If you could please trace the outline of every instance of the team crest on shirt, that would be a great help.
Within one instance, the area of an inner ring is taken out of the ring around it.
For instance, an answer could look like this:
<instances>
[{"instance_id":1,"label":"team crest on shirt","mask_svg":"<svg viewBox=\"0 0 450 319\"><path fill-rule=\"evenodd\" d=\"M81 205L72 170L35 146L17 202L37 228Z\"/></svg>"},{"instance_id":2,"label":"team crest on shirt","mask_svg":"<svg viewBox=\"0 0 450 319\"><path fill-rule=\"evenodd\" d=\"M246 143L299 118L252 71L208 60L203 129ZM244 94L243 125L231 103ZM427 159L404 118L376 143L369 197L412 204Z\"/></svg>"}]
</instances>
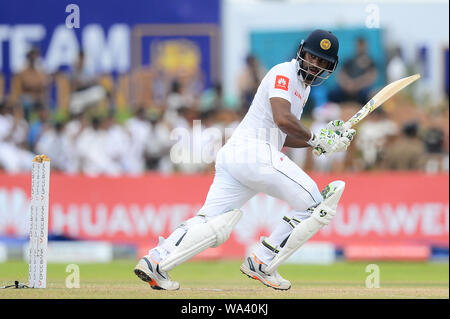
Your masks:
<instances>
[{"instance_id":1,"label":"team crest on shirt","mask_svg":"<svg viewBox=\"0 0 450 319\"><path fill-rule=\"evenodd\" d=\"M277 89L281 89L287 91L288 91L289 82L289 78L286 77L281 75L277 75L275 81L275 86L273 86Z\"/></svg>"}]
</instances>

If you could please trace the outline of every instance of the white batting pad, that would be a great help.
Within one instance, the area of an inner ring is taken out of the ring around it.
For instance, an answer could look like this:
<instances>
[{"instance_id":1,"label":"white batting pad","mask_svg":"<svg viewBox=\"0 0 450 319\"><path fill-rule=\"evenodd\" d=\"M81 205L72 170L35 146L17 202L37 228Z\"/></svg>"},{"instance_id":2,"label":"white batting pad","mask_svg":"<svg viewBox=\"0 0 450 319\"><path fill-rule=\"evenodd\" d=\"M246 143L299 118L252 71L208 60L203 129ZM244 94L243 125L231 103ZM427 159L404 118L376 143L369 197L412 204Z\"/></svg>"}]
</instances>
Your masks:
<instances>
[{"instance_id":1,"label":"white batting pad","mask_svg":"<svg viewBox=\"0 0 450 319\"><path fill-rule=\"evenodd\" d=\"M169 256L161 261L159 265L162 271L169 271L178 265L184 262L210 247L216 247L220 245L228 239L234 227L242 216L242 211L238 209L235 209L221 215L213 217L212 219L205 223L196 224L189 228L180 244L171 252Z\"/></svg>"},{"instance_id":2,"label":"white batting pad","mask_svg":"<svg viewBox=\"0 0 450 319\"><path fill-rule=\"evenodd\" d=\"M278 253L267 267L265 272L270 273L274 271L283 263L308 240L316 233L317 233L323 225L328 225L334 215L335 215L338 203L345 188L345 182L341 181L334 181L328 185L322 192L324 199L313 211L311 217L306 219L297 224L290 235L285 245Z\"/></svg>"}]
</instances>

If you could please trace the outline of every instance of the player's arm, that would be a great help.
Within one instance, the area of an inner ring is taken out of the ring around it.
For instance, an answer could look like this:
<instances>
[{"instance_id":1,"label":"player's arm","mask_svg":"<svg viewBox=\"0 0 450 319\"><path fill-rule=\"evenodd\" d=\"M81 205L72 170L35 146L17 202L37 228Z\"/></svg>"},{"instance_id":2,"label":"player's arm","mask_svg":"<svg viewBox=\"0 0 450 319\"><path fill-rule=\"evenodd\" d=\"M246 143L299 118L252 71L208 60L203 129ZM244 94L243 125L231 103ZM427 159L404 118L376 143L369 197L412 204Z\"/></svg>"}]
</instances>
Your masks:
<instances>
[{"instance_id":1,"label":"player's arm","mask_svg":"<svg viewBox=\"0 0 450 319\"><path fill-rule=\"evenodd\" d=\"M347 137L341 137L333 130L324 128L317 134L313 134L309 129L304 127L296 117L290 112L290 102L282 98L274 97L270 99L272 108L274 123L290 138L285 141L284 146L301 148L311 146L321 148L323 153L332 153L336 151L341 151L346 149L351 140Z\"/></svg>"},{"instance_id":2,"label":"player's arm","mask_svg":"<svg viewBox=\"0 0 450 319\"><path fill-rule=\"evenodd\" d=\"M299 120L290 112L291 106L290 102L285 99L278 97L271 97L270 101L272 109L273 117L275 123L287 136L284 146L300 148L305 147L309 147L308 141L311 139L311 131L303 126Z\"/></svg>"},{"instance_id":3,"label":"player's arm","mask_svg":"<svg viewBox=\"0 0 450 319\"><path fill-rule=\"evenodd\" d=\"M306 142L305 141L294 138L290 137L292 136L287 135L285 140L284 147L298 148L302 148L309 147L312 145L310 145Z\"/></svg>"}]
</instances>

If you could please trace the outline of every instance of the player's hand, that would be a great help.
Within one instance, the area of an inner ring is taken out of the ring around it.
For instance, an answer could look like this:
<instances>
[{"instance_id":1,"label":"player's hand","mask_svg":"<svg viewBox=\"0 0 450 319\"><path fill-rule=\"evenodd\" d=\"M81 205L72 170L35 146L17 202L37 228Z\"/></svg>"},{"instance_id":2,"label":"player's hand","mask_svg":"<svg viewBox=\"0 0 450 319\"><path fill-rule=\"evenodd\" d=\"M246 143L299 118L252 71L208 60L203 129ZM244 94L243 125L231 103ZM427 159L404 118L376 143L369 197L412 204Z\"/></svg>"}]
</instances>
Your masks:
<instances>
[{"instance_id":1,"label":"player's hand","mask_svg":"<svg viewBox=\"0 0 450 319\"><path fill-rule=\"evenodd\" d=\"M334 150L334 152L339 152L346 151L351 142L353 138L354 133L350 132L345 132L343 133L347 136L340 136L337 142L336 141L336 146Z\"/></svg>"},{"instance_id":2,"label":"player's hand","mask_svg":"<svg viewBox=\"0 0 450 319\"><path fill-rule=\"evenodd\" d=\"M346 128L344 124L345 122L341 120L336 120L328 123L326 127L327 129L332 130L341 137L339 140L338 145L335 151L337 152L341 151L345 151L348 147L353 139L354 135L356 134L356 130L350 128Z\"/></svg>"},{"instance_id":3,"label":"player's hand","mask_svg":"<svg viewBox=\"0 0 450 319\"><path fill-rule=\"evenodd\" d=\"M345 136L352 140L354 135L357 133L354 129L348 128L344 125L345 123L344 121L340 120L335 120L329 122L326 127L327 129L332 130L341 136Z\"/></svg>"},{"instance_id":4,"label":"player's hand","mask_svg":"<svg viewBox=\"0 0 450 319\"><path fill-rule=\"evenodd\" d=\"M338 146L339 138L340 138L338 134L332 130L326 129L326 128L320 130L317 134L313 134L310 141L308 142L314 149L316 155L324 154L329 154L333 153Z\"/></svg>"},{"instance_id":5,"label":"player's hand","mask_svg":"<svg viewBox=\"0 0 450 319\"><path fill-rule=\"evenodd\" d=\"M344 121L340 120L333 120L335 121L331 121L326 125L326 129L327 129L331 130L335 132L339 135L341 135L345 129L344 126Z\"/></svg>"},{"instance_id":6,"label":"player's hand","mask_svg":"<svg viewBox=\"0 0 450 319\"><path fill-rule=\"evenodd\" d=\"M324 154L328 155L335 152L339 152L346 151L356 133L355 129L347 129L343 127L343 121L333 121L328 124L326 129L322 129L319 134L319 138L315 137L317 141L312 153L317 156Z\"/></svg>"}]
</instances>

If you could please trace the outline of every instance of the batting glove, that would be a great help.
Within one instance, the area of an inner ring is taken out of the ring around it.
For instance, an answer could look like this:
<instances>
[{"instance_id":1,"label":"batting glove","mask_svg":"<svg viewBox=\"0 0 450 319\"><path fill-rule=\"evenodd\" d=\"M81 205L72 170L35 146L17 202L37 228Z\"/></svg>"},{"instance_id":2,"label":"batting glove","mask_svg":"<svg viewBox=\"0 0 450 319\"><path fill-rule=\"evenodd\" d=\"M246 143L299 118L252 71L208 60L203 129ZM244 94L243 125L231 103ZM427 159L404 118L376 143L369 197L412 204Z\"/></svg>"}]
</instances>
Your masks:
<instances>
[{"instance_id":1,"label":"batting glove","mask_svg":"<svg viewBox=\"0 0 450 319\"><path fill-rule=\"evenodd\" d=\"M356 131L354 129L348 128L344 125L345 123L344 121L340 120L334 120L336 121L331 121L327 124L326 128L335 132L339 135L341 136L345 136L349 138L351 140L356 133Z\"/></svg>"},{"instance_id":2,"label":"batting glove","mask_svg":"<svg viewBox=\"0 0 450 319\"><path fill-rule=\"evenodd\" d=\"M320 153L319 155L323 153L328 154L333 153L338 146L339 136L332 130L326 129L322 129L316 134L312 133L312 136L308 144L312 146L316 151Z\"/></svg>"}]
</instances>

